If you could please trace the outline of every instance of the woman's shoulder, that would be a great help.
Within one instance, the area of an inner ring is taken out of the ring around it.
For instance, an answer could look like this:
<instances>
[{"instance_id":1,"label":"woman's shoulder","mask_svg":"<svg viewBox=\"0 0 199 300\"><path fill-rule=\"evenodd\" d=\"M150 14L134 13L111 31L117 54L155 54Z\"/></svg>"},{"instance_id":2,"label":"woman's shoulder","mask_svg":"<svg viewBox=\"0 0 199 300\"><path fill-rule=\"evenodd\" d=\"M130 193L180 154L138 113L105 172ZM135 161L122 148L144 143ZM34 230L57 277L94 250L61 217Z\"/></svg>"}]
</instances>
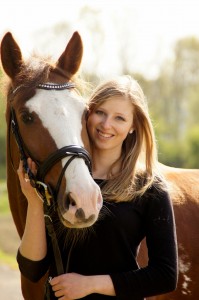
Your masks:
<instances>
[{"instance_id":1,"label":"woman's shoulder","mask_svg":"<svg viewBox=\"0 0 199 300\"><path fill-rule=\"evenodd\" d=\"M165 181L160 177L159 176L155 176L153 182L150 186L145 192L144 194L140 196L136 199L137 203L141 202L141 203L146 205L154 203L165 202L170 202L170 199L167 186Z\"/></svg>"},{"instance_id":2,"label":"woman's shoulder","mask_svg":"<svg viewBox=\"0 0 199 300\"><path fill-rule=\"evenodd\" d=\"M153 202L160 201L160 199L166 199L166 201L169 197L168 190L165 182L161 177L156 175L151 185L146 189L144 193L137 196L133 195L134 194L129 193L129 197L127 200L121 201L112 200L103 199L109 202L122 203L126 202L130 204L133 204L133 206L138 204L138 205L142 204L143 205L147 204L149 202ZM141 189L141 188L145 183L145 176L139 174L137 177L136 181L137 189ZM95 179L95 181L99 186L101 189L107 182L107 180L101 179Z\"/></svg>"}]
</instances>

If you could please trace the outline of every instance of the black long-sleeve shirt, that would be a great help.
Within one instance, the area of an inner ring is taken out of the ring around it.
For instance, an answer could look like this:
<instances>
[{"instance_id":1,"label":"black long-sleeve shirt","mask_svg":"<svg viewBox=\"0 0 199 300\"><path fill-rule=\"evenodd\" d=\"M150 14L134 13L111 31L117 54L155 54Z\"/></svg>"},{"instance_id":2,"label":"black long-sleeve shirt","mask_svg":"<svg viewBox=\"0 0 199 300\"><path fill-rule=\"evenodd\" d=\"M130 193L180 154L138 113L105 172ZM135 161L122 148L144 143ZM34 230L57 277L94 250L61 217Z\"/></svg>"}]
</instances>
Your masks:
<instances>
[{"instance_id":1,"label":"black long-sleeve shirt","mask_svg":"<svg viewBox=\"0 0 199 300\"><path fill-rule=\"evenodd\" d=\"M74 238L74 230L65 230L65 238L59 238L60 249L64 249L62 252L63 263L67 268L67 272L74 272L85 275L92 275L109 274L113 282L116 293L116 299L127 300L142 300L146 297L170 292L176 288L177 280L177 254L175 226L172 207L168 194L164 191L158 191L155 187L151 187L143 196L137 200L117 203L104 201L102 212L98 220L92 227L85 230L77 231ZM20 270L23 275L34 281L39 280L49 268L49 275L53 277L57 275L54 261L50 247L47 256L42 260L37 262L29 260L24 257L18 252L17 258ZM149 262L147 266L143 268L139 268L136 259L139 246L145 236L148 249ZM94 300L104 300L111 297L99 294L91 294L83 299ZM68 259L70 251L71 250L70 258Z\"/></svg>"}]
</instances>

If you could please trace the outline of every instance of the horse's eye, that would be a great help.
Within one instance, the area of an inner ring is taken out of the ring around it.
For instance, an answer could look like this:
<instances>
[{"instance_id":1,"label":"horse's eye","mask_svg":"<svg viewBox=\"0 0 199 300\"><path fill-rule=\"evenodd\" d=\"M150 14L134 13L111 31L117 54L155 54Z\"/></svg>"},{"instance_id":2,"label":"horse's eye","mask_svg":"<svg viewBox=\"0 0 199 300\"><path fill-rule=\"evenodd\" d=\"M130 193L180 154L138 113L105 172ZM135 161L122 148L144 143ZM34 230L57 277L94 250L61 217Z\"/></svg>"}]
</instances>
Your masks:
<instances>
[{"instance_id":1,"label":"horse's eye","mask_svg":"<svg viewBox=\"0 0 199 300\"><path fill-rule=\"evenodd\" d=\"M22 117L22 121L26 124L34 123L33 122L34 120L32 114L31 114L27 112L25 112L24 114L23 112L21 119Z\"/></svg>"}]
</instances>

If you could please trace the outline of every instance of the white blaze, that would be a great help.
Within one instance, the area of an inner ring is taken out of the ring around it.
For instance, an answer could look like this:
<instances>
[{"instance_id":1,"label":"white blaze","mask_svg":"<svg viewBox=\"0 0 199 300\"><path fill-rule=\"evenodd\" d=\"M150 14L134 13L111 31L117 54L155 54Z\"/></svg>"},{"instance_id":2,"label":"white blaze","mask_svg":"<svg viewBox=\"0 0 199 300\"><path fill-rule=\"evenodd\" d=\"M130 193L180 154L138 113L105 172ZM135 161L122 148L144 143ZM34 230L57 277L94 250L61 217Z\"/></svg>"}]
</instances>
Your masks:
<instances>
[{"instance_id":1,"label":"white blaze","mask_svg":"<svg viewBox=\"0 0 199 300\"><path fill-rule=\"evenodd\" d=\"M30 112L34 111L38 115L41 120L44 127L48 129L58 148L60 148L67 145L76 144L83 146L81 138L81 131L82 127L81 123L81 119L85 106L83 100L74 96L71 91L67 90L60 90L56 91L50 90L37 90L36 96L29 100L26 104L30 111Z\"/></svg>"}]
</instances>

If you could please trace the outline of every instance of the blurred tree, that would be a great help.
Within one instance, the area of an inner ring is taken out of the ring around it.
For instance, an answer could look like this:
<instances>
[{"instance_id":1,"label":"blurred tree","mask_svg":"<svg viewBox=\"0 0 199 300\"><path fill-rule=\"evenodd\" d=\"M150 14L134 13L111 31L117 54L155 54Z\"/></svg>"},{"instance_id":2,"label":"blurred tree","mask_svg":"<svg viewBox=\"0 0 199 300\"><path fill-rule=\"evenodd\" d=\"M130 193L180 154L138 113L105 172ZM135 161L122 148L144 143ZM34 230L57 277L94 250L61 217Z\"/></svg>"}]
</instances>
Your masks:
<instances>
[{"instance_id":1,"label":"blurred tree","mask_svg":"<svg viewBox=\"0 0 199 300\"><path fill-rule=\"evenodd\" d=\"M58 59L65 46L67 42L70 38L71 37L72 27L71 23L65 22L61 22L54 25L56 26L42 28L36 31L33 35L33 39L34 51L37 55L42 56L51 57L51 55L53 59ZM60 44L63 48L60 49ZM23 48L22 51L23 53Z\"/></svg>"},{"instance_id":2,"label":"blurred tree","mask_svg":"<svg viewBox=\"0 0 199 300\"><path fill-rule=\"evenodd\" d=\"M84 53L88 53L86 65L83 57L83 70L85 75L85 73L89 74L89 77L93 77L95 83L99 82L97 78L98 78L97 74L99 74L100 66L105 56L104 48L105 40L105 32L103 28L103 24L101 21L101 16L102 12L96 7L96 8L86 5L80 9L78 17L78 21L80 28L80 34L82 35L84 47Z\"/></svg>"},{"instance_id":3,"label":"blurred tree","mask_svg":"<svg viewBox=\"0 0 199 300\"><path fill-rule=\"evenodd\" d=\"M191 128L187 134L186 141L187 152L186 155L186 160L185 167L190 168L199 168L199 124Z\"/></svg>"},{"instance_id":4,"label":"blurred tree","mask_svg":"<svg viewBox=\"0 0 199 300\"><path fill-rule=\"evenodd\" d=\"M190 119L192 116L193 110L191 113L190 108L196 100L196 95L194 91L197 89L198 91L199 79L199 40L193 37L188 37L178 41L176 44L174 53L175 55L174 59L172 79L173 87L172 98L173 102L174 116L176 119L177 134L176 138L180 138L183 137L188 129L188 124L190 124ZM199 123L199 113L197 113L197 118L194 112L195 118ZM199 96L196 101L199 103ZM195 94L194 99L193 98L194 93Z\"/></svg>"},{"instance_id":5,"label":"blurred tree","mask_svg":"<svg viewBox=\"0 0 199 300\"><path fill-rule=\"evenodd\" d=\"M199 40L190 37L177 41L176 43L173 60L169 62L167 61L163 64L158 78L152 81L148 82L142 80L142 85L146 90L146 94L148 98L150 111L153 118L157 137L159 144L159 156L161 161L167 164L180 167L199 168L199 151L196 150L197 148L199 138L196 133L199 126L199 112L198 108L199 102Z\"/></svg>"}]
</instances>

